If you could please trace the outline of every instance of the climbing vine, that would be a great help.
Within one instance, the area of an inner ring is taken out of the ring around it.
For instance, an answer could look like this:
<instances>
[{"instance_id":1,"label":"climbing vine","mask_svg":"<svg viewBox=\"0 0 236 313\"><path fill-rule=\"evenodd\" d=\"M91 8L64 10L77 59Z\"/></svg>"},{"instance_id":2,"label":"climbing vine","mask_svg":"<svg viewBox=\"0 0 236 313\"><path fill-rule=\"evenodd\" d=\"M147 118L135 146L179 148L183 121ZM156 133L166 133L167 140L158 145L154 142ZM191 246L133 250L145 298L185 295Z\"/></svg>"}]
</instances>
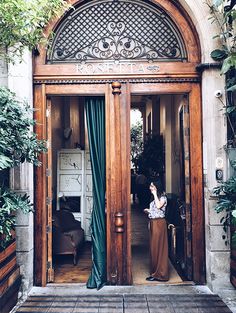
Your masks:
<instances>
[{"instance_id":1,"label":"climbing vine","mask_svg":"<svg viewBox=\"0 0 236 313\"><path fill-rule=\"evenodd\" d=\"M37 48L38 44L42 43L46 43L46 38L44 34L44 28L53 17L61 15L65 10L69 9L70 6L66 0L0 0L0 56L4 57L9 62L14 62L18 60L22 61L22 57L26 47L30 50Z\"/></svg>"}]
</instances>

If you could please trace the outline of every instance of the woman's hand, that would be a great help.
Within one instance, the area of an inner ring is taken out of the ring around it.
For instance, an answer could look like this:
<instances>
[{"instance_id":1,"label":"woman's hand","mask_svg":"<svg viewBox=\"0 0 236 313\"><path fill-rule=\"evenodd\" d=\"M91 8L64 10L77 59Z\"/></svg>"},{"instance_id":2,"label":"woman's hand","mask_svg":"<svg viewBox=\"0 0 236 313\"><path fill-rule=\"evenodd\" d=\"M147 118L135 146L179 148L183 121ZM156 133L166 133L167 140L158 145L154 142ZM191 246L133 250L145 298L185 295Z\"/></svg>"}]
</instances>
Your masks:
<instances>
[{"instance_id":1,"label":"woman's hand","mask_svg":"<svg viewBox=\"0 0 236 313\"><path fill-rule=\"evenodd\" d=\"M157 195L157 190L156 186L152 183L151 183L149 188L154 197Z\"/></svg>"},{"instance_id":2,"label":"woman's hand","mask_svg":"<svg viewBox=\"0 0 236 313\"><path fill-rule=\"evenodd\" d=\"M151 192L153 195L153 196L157 195L157 189L154 187L151 191Z\"/></svg>"}]
</instances>

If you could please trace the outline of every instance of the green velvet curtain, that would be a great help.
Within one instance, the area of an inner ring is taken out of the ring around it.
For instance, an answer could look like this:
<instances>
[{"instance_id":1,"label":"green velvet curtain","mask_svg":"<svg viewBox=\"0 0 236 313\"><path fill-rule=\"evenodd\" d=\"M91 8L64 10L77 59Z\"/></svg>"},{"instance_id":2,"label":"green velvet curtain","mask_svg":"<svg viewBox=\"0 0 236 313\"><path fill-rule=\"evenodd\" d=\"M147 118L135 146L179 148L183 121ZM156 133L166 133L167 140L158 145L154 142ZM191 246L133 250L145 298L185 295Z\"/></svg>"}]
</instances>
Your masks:
<instances>
[{"instance_id":1,"label":"green velvet curtain","mask_svg":"<svg viewBox=\"0 0 236 313\"><path fill-rule=\"evenodd\" d=\"M87 282L87 287L100 289L106 282L106 239L105 206L105 156L106 158L105 149L105 101L104 97L88 97L85 102L87 126L88 130L89 145L93 179L93 207L91 223L92 247L92 256L93 262L91 274Z\"/></svg>"}]
</instances>

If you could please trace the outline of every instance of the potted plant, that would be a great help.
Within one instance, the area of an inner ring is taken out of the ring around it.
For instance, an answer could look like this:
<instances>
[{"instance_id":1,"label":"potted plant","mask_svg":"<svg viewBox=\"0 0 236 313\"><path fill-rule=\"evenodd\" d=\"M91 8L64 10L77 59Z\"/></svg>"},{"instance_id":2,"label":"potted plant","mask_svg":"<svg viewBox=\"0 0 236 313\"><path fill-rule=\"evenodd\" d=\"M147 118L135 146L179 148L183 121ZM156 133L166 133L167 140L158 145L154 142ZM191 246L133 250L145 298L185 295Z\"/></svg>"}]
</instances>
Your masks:
<instances>
[{"instance_id":1,"label":"potted plant","mask_svg":"<svg viewBox=\"0 0 236 313\"><path fill-rule=\"evenodd\" d=\"M131 151L131 160L132 164L136 167L135 168L137 172L137 165L138 159L143 150L143 126L141 121L137 121L136 123L132 125L130 133Z\"/></svg>"},{"instance_id":2,"label":"potted plant","mask_svg":"<svg viewBox=\"0 0 236 313\"><path fill-rule=\"evenodd\" d=\"M17 288L19 288L20 280L19 269L16 264L15 226L16 216L18 210L28 213L32 211L32 207L28 195L20 195L9 189L8 182L9 169L19 165L26 161L38 166L40 165L38 158L40 153L46 151L45 142L37 139L36 135L32 130L35 123L31 116L32 112L27 104L17 99L15 94L11 92L6 87L0 87L0 175L1 179L0 190L0 312L8 312L9 306L13 300L13 306L17 299ZM3 302L7 298L11 299L11 301ZM8 292L8 296L4 296Z\"/></svg>"}]
</instances>

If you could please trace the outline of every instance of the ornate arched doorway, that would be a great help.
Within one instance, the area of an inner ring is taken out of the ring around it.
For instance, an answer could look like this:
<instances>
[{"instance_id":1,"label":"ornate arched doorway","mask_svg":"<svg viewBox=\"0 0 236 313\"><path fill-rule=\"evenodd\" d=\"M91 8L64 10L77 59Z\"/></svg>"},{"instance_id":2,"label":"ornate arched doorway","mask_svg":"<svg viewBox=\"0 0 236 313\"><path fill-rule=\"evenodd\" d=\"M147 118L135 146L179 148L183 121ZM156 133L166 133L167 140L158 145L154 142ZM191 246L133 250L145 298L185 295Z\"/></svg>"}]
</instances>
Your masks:
<instances>
[{"instance_id":1,"label":"ornate arched doorway","mask_svg":"<svg viewBox=\"0 0 236 313\"><path fill-rule=\"evenodd\" d=\"M182 8L171 1L111 0L101 0L99 1L74 1L75 9L68 12L65 16L49 25L47 31L48 36L52 30L56 33L52 38L49 49L39 49L39 55L35 57L34 73L36 119L40 122L36 128L38 136L51 141L51 122L50 118L51 98L57 96L92 96L97 95L105 97L106 117L106 175L107 275L107 281L112 284L132 284L130 200L130 113L131 99L132 95L181 95L189 100L185 110L189 115L189 124L184 128L189 137L189 149L184 156L189 168L185 170L185 184L188 196L187 203L186 254L186 263L189 270L189 278L198 283L205 283L203 186L202 173L201 105L200 78L195 67L200 61L200 49L196 32L189 18ZM51 250L48 244L52 239L51 230L52 188L53 180L50 174L52 160L50 148L48 154L42 156L42 167L36 170L35 176L36 188L35 194L36 204L35 227L36 232L35 243L35 284L44 286L47 281L47 266L49 278L51 274Z\"/></svg>"}]
</instances>

